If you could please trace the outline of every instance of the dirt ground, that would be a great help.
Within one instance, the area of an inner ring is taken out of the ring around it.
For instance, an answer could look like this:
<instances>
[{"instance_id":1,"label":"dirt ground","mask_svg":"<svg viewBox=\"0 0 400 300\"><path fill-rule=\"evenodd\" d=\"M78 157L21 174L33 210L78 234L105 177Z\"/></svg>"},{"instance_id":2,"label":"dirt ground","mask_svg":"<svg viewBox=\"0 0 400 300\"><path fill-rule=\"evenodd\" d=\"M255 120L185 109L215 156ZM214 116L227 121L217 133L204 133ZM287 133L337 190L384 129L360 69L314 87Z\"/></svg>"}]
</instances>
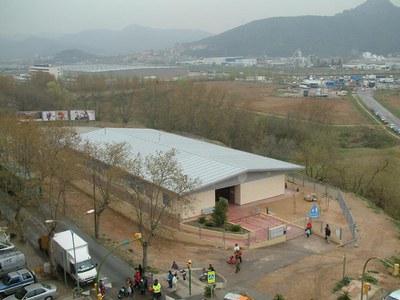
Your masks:
<instances>
[{"instance_id":1,"label":"dirt ground","mask_svg":"<svg viewBox=\"0 0 400 300\"><path fill-rule=\"evenodd\" d=\"M227 91L228 96L237 95L239 99L238 106L250 110L256 111L262 113L285 117L289 114L292 114L304 111L311 111L317 107L328 113L331 117L327 122L336 125L365 125L369 123L363 116L345 97L331 98L313 98L309 97L297 98L291 98L279 97L278 89L284 87L270 84L266 84L243 82L236 82L222 81L220 82L206 82L200 84L204 84L209 88L220 88Z\"/></svg>"},{"instance_id":2,"label":"dirt ground","mask_svg":"<svg viewBox=\"0 0 400 300\"><path fill-rule=\"evenodd\" d=\"M364 263L369 257L376 256L386 259L395 256L399 257L400 242L399 237L399 230L394 225L391 219L382 213L377 213L364 201L347 194L346 199L356 220L359 236L358 244L343 248L336 247L329 251L310 256L296 263L285 267L262 278L256 280L252 288L260 292L271 293L271 286L275 287L273 293L281 293L287 300L336 299L338 294L332 294L332 290L338 281L342 279L343 273L350 278L356 279L360 276ZM228 250L180 243L163 239L155 239L149 250L149 262L151 266L164 271L170 268L172 252L176 261L181 264L187 261L188 256L198 263L207 261L215 265L219 263L217 258L226 256ZM112 210L106 210L101 219L101 232L102 240L107 244L112 245L133 237L135 230L135 224ZM81 227L93 235L94 227L92 218L88 216L84 218L77 218L78 213L92 208L93 199L75 190L70 190L68 194L69 215ZM284 218L297 218L309 210L310 203L303 200L300 194L296 198L296 214L293 214L293 202L290 197L286 200L277 202L269 205L270 209L278 216ZM375 270L380 272L374 276L380 278L380 285L390 290L400 288L400 278L395 279L388 275L389 271L380 262L372 261L368 265L367 270ZM345 225L344 218L339 214L340 210L335 201L331 201L327 209L327 203L321 202L322 214L332 223ZM125 259L135 265L141 262L141 249L134 243L119 252ZM359 285L352 284L348 288L352 299L358 299L360 291ZM345 272L344 268L344 255L346 255Z\"/></svg>"}]
</instances>

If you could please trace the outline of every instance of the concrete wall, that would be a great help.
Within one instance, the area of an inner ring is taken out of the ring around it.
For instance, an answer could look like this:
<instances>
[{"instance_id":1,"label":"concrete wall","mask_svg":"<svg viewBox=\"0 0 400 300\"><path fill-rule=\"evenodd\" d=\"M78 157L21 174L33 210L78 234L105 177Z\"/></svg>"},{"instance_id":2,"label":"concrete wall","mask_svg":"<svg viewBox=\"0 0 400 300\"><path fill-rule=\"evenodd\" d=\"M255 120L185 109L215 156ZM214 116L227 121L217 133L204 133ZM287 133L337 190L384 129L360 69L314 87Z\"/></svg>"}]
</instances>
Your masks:
<instances>
[{"instance_id":1,"label":"concrete wall","mask_svg":"<svg viewBox=\"0 0 400 300\"><path fill-rule=\"evenodd\" d=\"M255 181L245 183L241 185L240 191L240 195L238 204L242 205L248 203L284 194L285 186L285 178L284 174L276 176L269 177Z\"/></svg>"},{"instance_id":2,"label":"concrete wall","mask_svg":"<svg viewBox=\"0 0 400 300\"><path fill-rule=\"evenodd\" d=\"M182 214L182 218L185 219L190 218L196 216L200 216L202 213L202 209L204 209L211 208L215 206L215 191L213 190L203 192L199 193L192 196L195 200L195 203L192 210L189 211Z\"/></svg>"},{"instance_id":3,"label":"concrete wall","mask_svg":"<svg viewBox=\"0 0 400 300\"><path fill-rule=\"evenodd\" d=\"M240 185L235 185L235 203L240 205L284 194L285 188L285 174L275 176L244 183ZM211 208L215 206L215 190L209 190L192 196L196 198L193 210L182 214L182 218L185 219L201 215L203 209Z\"/></svg>"}]
</instances>

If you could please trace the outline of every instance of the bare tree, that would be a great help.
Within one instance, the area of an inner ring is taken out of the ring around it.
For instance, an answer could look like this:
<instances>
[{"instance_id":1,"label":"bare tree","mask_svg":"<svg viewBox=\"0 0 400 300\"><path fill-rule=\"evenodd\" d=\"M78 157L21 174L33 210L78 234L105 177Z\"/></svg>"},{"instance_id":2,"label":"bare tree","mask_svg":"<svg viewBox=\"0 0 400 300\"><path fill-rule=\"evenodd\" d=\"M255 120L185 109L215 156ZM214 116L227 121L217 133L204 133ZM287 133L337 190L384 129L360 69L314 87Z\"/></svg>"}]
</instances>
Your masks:
<instances>
[{"instance_id":1,"label":"bare tree","mask_svg":"<svg viewBox=\"0 0 400 300\"><path fill-rule=\"evenodd\" d=\"M149 155L144 158L139 155L130 162L129 169L131 176L125 179L123 187L128 193L130 202L134 209L142 239L143 267L146 269L148 265L147 258L148 247L155 236L165 218L171 217L172 212L185 212L192 207L194 199L190 196L190 192L199 185L200 179L193 179L184 174L182 169L177 160L175 150L171 150L167 152L158 152Z\"/></svg>"},{"instance_id":2,"label":"bare tree","mask_svg":"<svg viewBox=\"0 0 400 300\"><path fill-rule=\"evenodd\" d=\"M73 130L63 127L58 123L51 123L46 126L42 126L35 122L25 122L19 123L15 120L7 119L2 119L0 123L0 163L8 172L8 189L16 191L11 193L16 214L16 228L21 229L23 224L22 209L29 206L36 209L42 223L47 219L57 219L62 198L65 204L65 188L68 182L76 176L74 169L74 155L69 155L72 145L76 145L78 138ZM23 230L21 230L21 237L23 237Z\"/></svg>"},{"instance_id":3,"label":"bare tree","mask_svg":"<svg viewBox=\"0 0 400 300\"><path fill-rule=\"evenodd\" d=\"M120 93L116 95L113 95L113 100L114 98L115 106L119 108L118 109L119 116L122 122L122 125L124 128L133 117L134 109L134 103L133 101L134 95L133 91L132 93Z\"/></svg>"},{"instance_id":4,"label":"bare tree","mask_svg":"<svg viewBox=\"0 0 400 300\"><path fill-rule=\"evenodd\" d=\"M86 154L87 160L87 166L89 167L93 183L93 187L99 191L102 198L94 201L95 217L95 235L98 239L100 235L100 219L101 215L108 206L112 200L112 193L114 189L126 172L125 169L129 162L130 148L128 144L124 143L106 143L102 145L93 144L88 142L83 145L82 151Z\"/></svg>"}]
</instances>

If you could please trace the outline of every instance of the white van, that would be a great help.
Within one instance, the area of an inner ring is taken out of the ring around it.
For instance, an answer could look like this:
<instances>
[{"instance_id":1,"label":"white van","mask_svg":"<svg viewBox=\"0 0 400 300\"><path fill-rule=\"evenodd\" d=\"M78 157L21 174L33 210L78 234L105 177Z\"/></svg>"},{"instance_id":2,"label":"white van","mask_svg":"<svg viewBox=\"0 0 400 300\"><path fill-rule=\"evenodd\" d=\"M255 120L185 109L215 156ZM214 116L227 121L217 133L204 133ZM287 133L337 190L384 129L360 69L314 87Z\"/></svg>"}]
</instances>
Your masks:
<instances>
[{"instance_id":1,"label":"white van","mask_svg":"<svg viewBox=\"0 0 400 300\"><path fill-rule=\"evenodd\" d=\"M3 251L5 252L0 252L0 277L1 277L12 271L18 270L26 267L26 263L25 256L22 252L18 251Z\"/></svg>"},{"instance_id":2,"label":"white van","mask_svg":"<svg viewBox=\"0 0 400 300\"><path fill-rule=\"evenodd\" d=\"M385 299L386 300L400 300L400 289L395 291L394 291L389 294Z\"/></svg>"}]
</instances>

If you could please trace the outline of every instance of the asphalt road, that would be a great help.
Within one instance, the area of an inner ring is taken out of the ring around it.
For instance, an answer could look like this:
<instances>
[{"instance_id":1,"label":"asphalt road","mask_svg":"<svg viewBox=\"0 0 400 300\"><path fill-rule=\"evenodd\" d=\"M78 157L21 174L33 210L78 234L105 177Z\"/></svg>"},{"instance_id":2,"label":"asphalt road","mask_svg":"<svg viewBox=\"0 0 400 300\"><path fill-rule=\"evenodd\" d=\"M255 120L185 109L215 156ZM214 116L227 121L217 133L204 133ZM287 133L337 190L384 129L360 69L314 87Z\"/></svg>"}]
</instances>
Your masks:
<instances>
[{"instance_id":1,"label":"asphalt road","mask_svg":"<svg viewBox=\"0 0 400 300\"><path fill-rule=\"evenodd\" d=\"M367 107L374 110L375 112L379 112L379 114L387 120L389 124L394 124L396 128L400 128L400 119L395 116L378 102L373 98L373 89L366 89L364 90L358 90L357 94Z\"/></svg>"}]
</instances>

